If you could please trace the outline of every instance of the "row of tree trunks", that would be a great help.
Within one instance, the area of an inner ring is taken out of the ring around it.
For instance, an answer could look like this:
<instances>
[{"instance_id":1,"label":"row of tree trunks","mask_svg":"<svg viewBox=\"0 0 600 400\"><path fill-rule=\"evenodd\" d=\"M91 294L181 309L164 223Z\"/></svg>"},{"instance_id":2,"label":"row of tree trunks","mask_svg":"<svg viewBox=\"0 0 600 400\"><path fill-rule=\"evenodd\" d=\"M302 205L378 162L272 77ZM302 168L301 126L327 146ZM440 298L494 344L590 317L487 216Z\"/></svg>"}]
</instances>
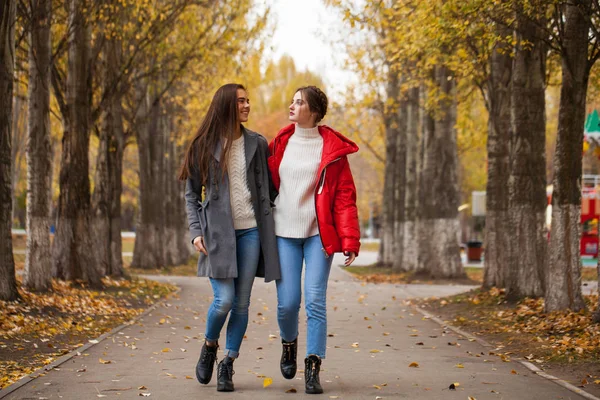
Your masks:
<instances>
[{"instance_id":1,"label":"row of tree trunks","mask_svg":"<svg viewBox=\"0 0 600 400\"><path fill-rule=\"evenodd\" d=\"M16 0L5 0L0 3L0 222L0 278L0 300L14 300L18 298L16 283L11 231L12 225L12 185L11 146L12 132L11 128L13 93L13 71L15 59L15 39L14 34L16 14Z\"/></svg>"},{"instance_id":2,"label":"row of tree trunks","mask_svg":"<svg viewBox=\"0 0 600 400\"><path fill-rule=\"evenodd\" d=\"M562 72L556 151L554 161L554 171L552 205L552 218L548 270L546 280L545 311L569 309L576 311L584 309L585 305L581 290L581 265L580 248L581 226L580 222L581 202L582 150L586 112L586 96L591 64L588 60L588 38L592 16L591 0L579 0L563 4L565 20L563 37Z\"/></svg>"},{"instance_id":3,"label":"row of tree trunks","mask_svg":"<svg viewBox=\"0 0 600 400\"><path fill-rule=\"evenodd\" d=\"M511 159L509 183L509 216L511 237L516 238L511 241L508 264L507 294L509 298L517 299L527 296L542 296L544 292L544 271L546 262L547 236L545 231L546 189L545 154L545 107L546 47L541 40L540 26L544 26L543 21L533 21L522 15L518 15L516 35L517 41L513 64L511 102L511 120L513 136L511 143Z\"/></svg>"},{"instance_id":4,"label":"row of tree trunks","mask_svg":"<svg viewBox=\"0 0 600 400\"><path fill-rule=\"evenodd\" d=\"M145 88L140 86L138 90L138 97L142 103L136 125L136 131L139 157L140 179L140 206L132 267L144 269L162 268L187 262L192 253L188 237L184 205L184 187L177 179L176 175L180 160L180 153L175 140L171 135L173 122L167 107L158 97Z\"/></svg>"},{"instance_id":5,"label":"row of tree trunks","mask_svg":"<svg viewBox=\"0 0 600 400\"><path fill-rule=\"evenodd\" d=\"M89 6L86 0L70 0L68 6L71 31L68 41L68 69L66 93L66 115L63 115L64 132L60 176L60 192L58 204L58 224L53 246L53 275L61 279L70 280L82 279L93 287L100 287L102 274L98 265L96 244L91 235L91 211L88 151L89 143L91 108L90 41L90 31L84 17L84 11Z\"/></svg>"},{"instance_id":6,"label":"row of tree trunks","mask_svg":"<svg viewBox=\"0 0 600 400\"><path fill-rule=\"evenodd\" d=\"M512 58L507 44L500 42L495 47L491 55L490 64L490 74L484 90L487 108L489 113L487 146L488 162L488 175L486 191L485 252L485 263L483 283L483 287L506 287L506 272L508 260L508 250L511 243L511 238L508 221L508 186L510 169L509 152L509 144L512 137L510 116L511 110L511 94ZM499 25L497 29L498 36L504 38L512 34L512 29Z\"/></svg>"},{"instance_id":7,"label":"row of tree trunks","mask_svg":"<svg viewBox=\"0 0 600 400\"><path fill-rule=\"evenodd\" d=\"M52 265L49 227L51 192L52 150L50 128L50 93L51 55L51 39L50 24L52 12L51 0L32 0L29 58L29 96L27 156L27 248L23 283L26 287L39 291L47 290L51 285L51 277Z\"/></svg>"},{"instance_id":8,"label":"row of tree trunks","mask_svg":"<svg viewBox=\"0 0 600 400\"><path fill-rule=\"evenodd\" d=\"M459 198L457 168L458 162L456 142L456 83L449 69L441 64L434 68L432 78L440 94L438 111L424 111L423 132L423 155L422 166L419 176L417 202L418 200L418 236L418 269L433 278L464 278L464 272L460 258L458 214Z\"/></svg>"}]
</instances>

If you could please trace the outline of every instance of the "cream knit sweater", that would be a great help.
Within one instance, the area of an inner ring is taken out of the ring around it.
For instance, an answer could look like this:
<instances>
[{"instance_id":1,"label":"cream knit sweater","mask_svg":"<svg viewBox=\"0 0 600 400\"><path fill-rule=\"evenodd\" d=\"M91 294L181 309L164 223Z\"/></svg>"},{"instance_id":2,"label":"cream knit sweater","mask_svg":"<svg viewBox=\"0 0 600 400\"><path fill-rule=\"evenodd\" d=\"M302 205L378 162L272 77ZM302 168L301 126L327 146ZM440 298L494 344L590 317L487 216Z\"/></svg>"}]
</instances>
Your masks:
<instances>
[{"instance_id":1,"label":"cream knit sweater","mask_svg":"<svg viewBox=\"0 0 600 400\"><path fill-rule=\"evenodd\" d=\"M285 150L279 169L280 183L279 194L275 201L274 217L275 221L275 231L277 236L291 238L307 238L318 234L315 203L315 189L318 178L318 169L320 164L323 146L323 140L316 127L308 129L301 128L296 125L294 134L290 138Z\"/></svg>"},{"instance_id":2,"label":"cream knit sweater","mask_svg":"<svg viewBox=\"0 0 600 400\"><path fill-rule=\"evenodd\" d=\"M228 170L230 199L234 225L234 229L247 229L256 227L257 225L252 204L251 195L247 182L247 175L245 153L244 136L232 142L227 166Z\"/></svg>"}]
</instances>

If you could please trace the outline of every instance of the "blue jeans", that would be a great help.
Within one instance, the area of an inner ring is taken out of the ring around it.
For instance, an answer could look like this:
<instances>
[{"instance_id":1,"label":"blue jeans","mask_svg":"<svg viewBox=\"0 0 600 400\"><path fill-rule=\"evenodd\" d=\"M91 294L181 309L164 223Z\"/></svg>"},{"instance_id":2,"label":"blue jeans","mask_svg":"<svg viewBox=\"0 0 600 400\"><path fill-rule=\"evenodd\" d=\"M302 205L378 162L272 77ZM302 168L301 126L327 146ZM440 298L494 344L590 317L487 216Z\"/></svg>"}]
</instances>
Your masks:
<instances>
[{"instance_id":1,"label":"blue jeans","mask_svg":"<svg viewBox=\"0 0 600 400\"><path fill-rule=\"evenodd\" d=\"M213 301L208 311L205 339L209 341L217 341L228 314L231 313L227 327L226 346L225 354L233 358L237 358L248 323L248 312L252 287L256 273L261 249L258 228L236 230L236 253L238 269L238 278L216 279L210 278L214 296Z\"/></svg>"},{"instance_id":2,"label":"blue jeans","mask_svg":"<svg viewBox=\"0 0 600 400\"><path fill-rule=\"evenodd\" d=\"M326 355L327 326L326 305L326 294L329 275L333 257L327 258L322 250L322 245L319 234L305 239L277 237L277 241L281 267L281 279L276 281L278 300L278 319L281 338L287 342L295 340L298 336L298 323L301 298L301 285L303 260L306 264L306 268L304 281L305 307L307 318L307 355L314 354L322 358Z\"/></svg>"}]
</instances>

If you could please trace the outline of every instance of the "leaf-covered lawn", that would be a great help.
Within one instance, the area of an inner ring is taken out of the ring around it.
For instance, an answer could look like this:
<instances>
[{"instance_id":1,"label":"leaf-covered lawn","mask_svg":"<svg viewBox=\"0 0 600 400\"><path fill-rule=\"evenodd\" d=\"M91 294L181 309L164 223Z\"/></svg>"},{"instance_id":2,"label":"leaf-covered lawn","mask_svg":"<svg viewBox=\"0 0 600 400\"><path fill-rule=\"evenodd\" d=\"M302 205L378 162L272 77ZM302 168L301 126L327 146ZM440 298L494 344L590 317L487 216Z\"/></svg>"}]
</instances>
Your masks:
<instances>
[{"instance_id":1,"label":"leaf-covered lawn","mask_svg":"<svg viewBox=\"0 0 600 400\"><path fill-rule=\"evenodd\" d=\"M497 346L495 354L506 359L518 358L527 360L549 371L558 370L557 375L573 377L572 382L580 386L593 385L595 390L600 387L600 325L591 321L591 313L595 310L598 300L598 295L584 296L589 312L562 312L544 313L544 299L525 299L515 304L507 303L503 289L492 288L491 290L478 289L465 294L445 298L425 300L420 306L454 325L470 332Z\"/></svg>"},{"instance_id":2,"label":"leaf-covered lawn","mask_svg":"<svg viewBox=\"0 0 600 400\"><path fill-rule=\"evenodd\" d=\"M105 291L90 290L79 284L54 280L52 290L47 293L36 293L20 288L21 301L15 302L0 302L0 388L4 387L39 368L50 363L56 358L77 348L131 319L142 312L150 305L176 290L174 286L147 280L133 279L134 280L104 278Z\"/></svg>"}]
</instances>

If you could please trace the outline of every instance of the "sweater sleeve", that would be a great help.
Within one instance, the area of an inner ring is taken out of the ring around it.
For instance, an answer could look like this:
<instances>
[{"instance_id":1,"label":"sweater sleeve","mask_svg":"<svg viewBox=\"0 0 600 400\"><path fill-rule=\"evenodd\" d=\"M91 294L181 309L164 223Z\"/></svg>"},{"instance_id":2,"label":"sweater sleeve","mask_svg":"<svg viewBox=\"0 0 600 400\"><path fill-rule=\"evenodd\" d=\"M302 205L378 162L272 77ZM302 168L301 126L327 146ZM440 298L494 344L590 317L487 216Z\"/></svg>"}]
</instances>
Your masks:
<instances>
[{"instance_id":1,"label":"sweater sleeve","mask_svg":"<svg viewBox=\"0 0 600 400\"><path fill-rule=\"evenodd\" d=\"M358 255L360 247L360 232L358 214L356 202L356 189L348 161L346 157L339 161L342 163L338 182L336 186L333 208L333 216L337 232L341 240L342 251L347 252L353 252Z\"/></svg>"}]
</instances>

